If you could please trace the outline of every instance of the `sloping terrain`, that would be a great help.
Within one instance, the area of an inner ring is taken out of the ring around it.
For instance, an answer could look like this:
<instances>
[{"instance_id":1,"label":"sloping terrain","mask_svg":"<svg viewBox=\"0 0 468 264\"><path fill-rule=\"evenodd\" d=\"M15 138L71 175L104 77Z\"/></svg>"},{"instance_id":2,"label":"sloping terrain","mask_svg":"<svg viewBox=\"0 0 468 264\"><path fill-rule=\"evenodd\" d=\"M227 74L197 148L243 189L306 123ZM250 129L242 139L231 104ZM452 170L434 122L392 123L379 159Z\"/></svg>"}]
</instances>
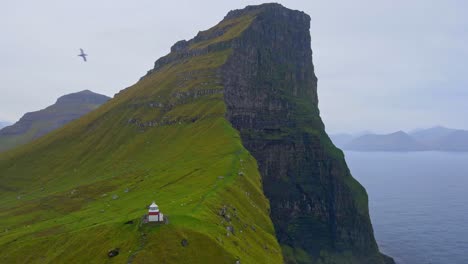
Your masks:
<instances>
[{"instance_id":1,"label":"sloping terrain","mask_svg":"<svg viewBox=\"0 0 468 264\"><path fill-rule=\"evenodd\" d=\"M234 263L238 258L244 263L282 263L282 256L269 215L269 204L263 193L256 162L243 146L239 134L224 117L226 109L223 99L223 89L217 70L232 53L228 46L209 52L202 47L237 37L250 23L254 16L248 15L223 21L210 31L217 31L216 36L201 34L193 49L199 54L184 58L176 58L153 72L131 87L122 91L99 109L32 143L3 154L0 158L0 263L26 262L83 263L102 263L108 260L107 251L118 247L121 253L108 261L117 263L147 263L156 258L162 263L204 263L208 260L213 263ZM146 206L154 200L158 203L162 212L169 217L170 224L156 227L139 226L141 216L147 211ZM184 238L189 242L185 247L180 243ZM225 206L227 213L220 213ZM130 221L134 224L123 224Z\"/></svg>"},{"instance_id":2,"label":"sloping terrain","mask_svg":"<svg viewBox=\"0 0 468 264\"><path fill-rule=\"evenodd\" d=\"M88 90L66 95L59 98L56 103L42 110L34 112L26 113L19 121L12 125L4 128L0 130L0 151L4 151L27 143L48 133L80 117L97 108L110 99L109 97L94 93Z\"/></svg>"},{"instance_id":3,"label":"sloping terrain","mask_svg":"<svg viewBox=\"0 0 468 264\"><path fill-rule=\"evenodd\" d=\"M155 62L154 68L135 85L126 89L95 111L31 143L0 155L0 262L57 263L218 263L392 263L391 259L380 254L376 245L368 213L366 192L350 175L341 151L335 148L326 134L319 115L317 94L310 47L310 18L302 12L289 10L277 4L266 4L232 11L216 26L200 33L191 41L179 41L171 49L171 53ZM154 199L170 224L154 226L141 224L141 217ZM108 250L119 248L119 255L108 258Z\"/></svg>"}]
</instances>

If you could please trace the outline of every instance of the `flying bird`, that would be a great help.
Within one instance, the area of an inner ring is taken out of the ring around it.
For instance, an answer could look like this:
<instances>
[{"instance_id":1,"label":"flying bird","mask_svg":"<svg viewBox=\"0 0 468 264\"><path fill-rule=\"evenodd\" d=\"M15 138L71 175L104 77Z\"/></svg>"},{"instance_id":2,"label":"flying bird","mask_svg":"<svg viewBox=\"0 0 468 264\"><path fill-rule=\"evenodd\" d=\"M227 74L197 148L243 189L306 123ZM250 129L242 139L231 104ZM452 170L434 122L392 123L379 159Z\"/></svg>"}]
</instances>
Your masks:
<instances>
[{"instance_id":1,"label":"flying bird","mask_svg":"<svg viewBox=\"0 0 468 264\"><path fill-rule=\"evenodd\" d=\"M86 55L87 57L88 55L84 53L83 49L80 48L80 54L78 55L76 55L82 57L85 62L87 61Z\"/></svg>"}]
</instances>

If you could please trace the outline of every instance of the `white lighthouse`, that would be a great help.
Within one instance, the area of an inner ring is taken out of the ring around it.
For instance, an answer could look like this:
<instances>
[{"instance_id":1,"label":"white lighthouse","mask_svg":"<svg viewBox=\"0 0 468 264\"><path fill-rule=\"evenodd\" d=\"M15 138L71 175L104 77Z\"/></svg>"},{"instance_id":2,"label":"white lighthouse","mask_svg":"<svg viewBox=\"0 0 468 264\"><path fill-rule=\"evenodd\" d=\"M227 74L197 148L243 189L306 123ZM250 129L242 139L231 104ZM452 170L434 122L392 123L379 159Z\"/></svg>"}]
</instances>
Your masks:
<instances>
[{"instance_id":1,"label":"white lighthouse","mask_svg":"<svg viewBox=\"0 0 468 264\"><path fill-rule=\"evenodd\" d=\"M148 222L162 222L164 219L163 215L159 210L158 205L154 204L156 203L154 202L150 205L148 213Z\"/></svg>"}]
</instances>

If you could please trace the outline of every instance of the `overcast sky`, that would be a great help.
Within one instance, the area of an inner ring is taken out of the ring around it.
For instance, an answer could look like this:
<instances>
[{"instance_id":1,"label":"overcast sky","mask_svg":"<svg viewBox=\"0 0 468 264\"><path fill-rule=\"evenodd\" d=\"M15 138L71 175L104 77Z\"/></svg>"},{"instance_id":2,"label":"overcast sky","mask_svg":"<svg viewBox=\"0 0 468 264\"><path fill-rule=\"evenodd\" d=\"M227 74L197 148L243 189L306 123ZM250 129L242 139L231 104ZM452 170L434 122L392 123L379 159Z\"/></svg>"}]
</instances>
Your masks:
<instances>
[{"instance_id":1,"label":"overcast sky","mask_svg":"<svg viewBox=\"0 0 468 264\"><path fill-rule=\"evenodd\" d=\"M387 132L439 125L468 129L468 15L468 0L402 0L386 1L382 0L328 1L308 0L294 1L279 1L287 7L304 11L312 17L311 28L313 59L319 81L318 87L321 113L329 133L365 131ZM25 112L38 110L52 104L61 95L87 89L111 96L134 83L152 67L155 60L168 53L171 45L177 41L194 37L198 31L207 29L219 22L229 10L242 8L247 5L262 3L261 1L223 1L219 0L177 1L143 0L139 1L117 0L82 1L17 0L2 2L0 13L0 120L17 121ZM76 55L82 47L90 56L86 64Z\"/></svg>"}]
</instances>

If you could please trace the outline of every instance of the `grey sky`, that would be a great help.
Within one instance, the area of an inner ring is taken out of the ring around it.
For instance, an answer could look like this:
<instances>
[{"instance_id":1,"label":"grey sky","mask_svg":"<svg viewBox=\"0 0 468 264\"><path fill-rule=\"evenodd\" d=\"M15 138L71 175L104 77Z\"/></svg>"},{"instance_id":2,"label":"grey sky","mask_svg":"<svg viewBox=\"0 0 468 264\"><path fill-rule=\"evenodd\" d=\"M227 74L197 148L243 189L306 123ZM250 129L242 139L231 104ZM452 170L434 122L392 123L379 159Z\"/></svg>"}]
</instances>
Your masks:
<instances>
[{"instance_id":1,"label":"grey sky","mask_svg":"<svg viewBox=\"0 0 468 264\"><path fill-rule=\"evenodd\" d=\"M368 129L379 132L439 125L468 129L468 71L466 66L468 59L468 2L461 0L441 0L437 1L417 0L378 1L374 0L340 1L279 1L287 7L304 11L312 17L311 33L316 73L319 79L319 94L321 113L329 132L353 132ZM200 30L205 30L219 22L229 10L241 8L249 4L258 4L262 1L224 1L218 0L200 1L133 1L111 0L89 1L16 0L3 2L0 11L0 120L15 121L26 112L40 109L51 104L61 95L87 89L110 96L134 83L151 68L156 59L168 53L171 45L179 40L192 38ZM87 64L76 55L82 47L89 55Z\"/></svg>"}]
</instances>

